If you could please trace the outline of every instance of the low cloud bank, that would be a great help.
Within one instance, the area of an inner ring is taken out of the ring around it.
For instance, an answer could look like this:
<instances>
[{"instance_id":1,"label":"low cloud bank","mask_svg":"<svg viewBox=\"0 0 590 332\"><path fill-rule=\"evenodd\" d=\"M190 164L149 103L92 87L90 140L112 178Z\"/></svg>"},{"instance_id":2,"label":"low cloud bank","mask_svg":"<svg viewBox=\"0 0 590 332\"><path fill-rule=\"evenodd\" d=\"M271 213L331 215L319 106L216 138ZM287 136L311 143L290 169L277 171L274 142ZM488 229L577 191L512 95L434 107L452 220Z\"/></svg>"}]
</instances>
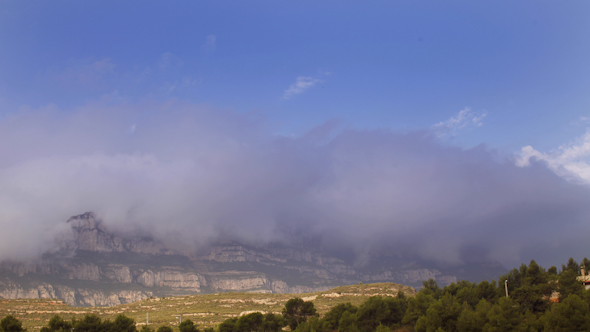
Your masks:
<instances>
[{"instance_id":1,"label":"low cloud bank","mask_svg":"<svg viewBox=\"0 0 590 332\"><path fill-rule=\"evenodd\" d=\"M65 227L69 216L93 210L109 227L128 232L140 229L174 245L195 247L223 237L253 243L287 241L293 232L320 236L325 250L353 253L360 262L372 253L387 249L408 257L458 264L466 262L496 260L511 265L533 258L545 265L556 264L571 256L578 258L585 255L590 207L590 191L587 186L569 182L542 163L529 161L529 167L518 167L513 160L483 146L467 150L440 144L433 129L409 133L398 133L386 130L335 129L329 124L312 129L305 135L294 138L273 135L264 120L252 115L175 102L160 104L93 104L68 112L50 107L36 110L24 109L0 120L0 223L4 231L0 233L0 259L33 257L51 246L53 237Z\"/></svg>"}]
</instances>

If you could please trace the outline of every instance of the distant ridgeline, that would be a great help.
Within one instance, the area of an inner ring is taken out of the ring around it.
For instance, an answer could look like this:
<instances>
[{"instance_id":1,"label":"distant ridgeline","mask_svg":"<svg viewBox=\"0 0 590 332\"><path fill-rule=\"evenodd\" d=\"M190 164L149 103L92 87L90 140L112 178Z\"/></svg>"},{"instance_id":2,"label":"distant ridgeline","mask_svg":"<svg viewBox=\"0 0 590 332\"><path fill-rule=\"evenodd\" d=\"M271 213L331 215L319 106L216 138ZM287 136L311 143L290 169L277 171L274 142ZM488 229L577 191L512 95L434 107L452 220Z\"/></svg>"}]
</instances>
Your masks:
<instances>
[{"instance_id":1,"label":"distant ridgeline","mask_svg":"<svg viewBox=\"0 0 590 332\"><path fill-rule=\"evenodd\" d=\"M423 282L423 288L415 295L395 286L382 284L368 285L364 290L383 291L397 289L397 293L389 293L370 297L357 305L347 302L334 301L328 304L324 298L329 294L343 294L336 289L331 293L316 294L307 298L292 298L286 302L280 311L272 312L253 310L213 325L207 324L197 325L190 319L178 318L178 322L158 325L142 325L141 332L172 332L174 326L181 332L195 332L202 328L204 332L277 332L284 330L307 332L330 332L334 331L371 332L375 331L458 332L535 331L590 331L590 292L584 288L585 277L576 261L571 259L558 271L554 266L546 270L533 261L500 277L499 281L472 283L464 281L440 288L433 279ZM94 314L90 314L80 319L65 320L56 315L43 326L41 332L68 331L72 328L77 331L117 331L136 332L137 328L134 320L124 315L117 316L114 320L104 319ZM3 332L23 332L21 322L10 314L0 322ZM212 301L204 295L200 301L198 297L190 297L191 303ZM208 313L215 315L223 311L221 305ZM587 266L589 260L583 259L583 266Z\"/></svg>"},{"instance_id":2,"label":"distant ridgeline","mask_svg":"<svg viewBox=\"0 0 590 332\"><path fill-rule=\"evenodd\" d=\"M0 267L0 297L9 299L26 298L34 299L59 298L71 305L82 306L109 306L133 302L155 296L169 296L234 291L274 293L299 293L325 290L340 285L377 282L392 282L419 287L424 280L433 279L443 286L459 280L488 280L507 271L499 264L463 265L461 269L445 268L424 262L410 261L391 256L373 257L371 261L360 267L323 251L321 247L302 241L295 245L276 244L261 246L250 246L231 241L216 243L198 252L185 252L168 248L162 243L149 237L114 233L90 212L70 218L68 222L71 232L56 240L56 250L46 253L41 259L34 262L1 262Z\"/></svg>"}]
</instances>

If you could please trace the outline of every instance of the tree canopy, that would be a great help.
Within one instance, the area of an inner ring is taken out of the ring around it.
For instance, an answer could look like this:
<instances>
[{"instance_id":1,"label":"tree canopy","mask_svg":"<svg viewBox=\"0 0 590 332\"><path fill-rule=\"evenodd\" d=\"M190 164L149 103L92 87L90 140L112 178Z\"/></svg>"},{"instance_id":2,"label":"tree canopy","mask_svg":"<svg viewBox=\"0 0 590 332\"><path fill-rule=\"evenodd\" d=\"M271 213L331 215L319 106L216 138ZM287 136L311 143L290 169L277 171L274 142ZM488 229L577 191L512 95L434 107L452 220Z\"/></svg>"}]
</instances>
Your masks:
<instances>
[{"instance_id":1,"label":"tree canopy","mask_svg":"<svg viewBox=\"0 0 590 332\"><path fill-rule=\"evenodd\" d=\"M13 316L12 315L8 315L0 321L0 328L2 332L22 332L27 330L22 327L22 322Z\"/></svg>"},{"instance_id":2,"label":"tree canopy","mask_svg":"<svg viewBox=\"0 0 590 332\"><path fill-rule=\"evenodd\" d=\"M311 317L316 314L316 310L312 301L305 301L300 298L294 298L289 300L288 300L283 310L283 316L291 329L291 330L295 330L300 323L305 322Z\"/></svg>"}]
</instances>

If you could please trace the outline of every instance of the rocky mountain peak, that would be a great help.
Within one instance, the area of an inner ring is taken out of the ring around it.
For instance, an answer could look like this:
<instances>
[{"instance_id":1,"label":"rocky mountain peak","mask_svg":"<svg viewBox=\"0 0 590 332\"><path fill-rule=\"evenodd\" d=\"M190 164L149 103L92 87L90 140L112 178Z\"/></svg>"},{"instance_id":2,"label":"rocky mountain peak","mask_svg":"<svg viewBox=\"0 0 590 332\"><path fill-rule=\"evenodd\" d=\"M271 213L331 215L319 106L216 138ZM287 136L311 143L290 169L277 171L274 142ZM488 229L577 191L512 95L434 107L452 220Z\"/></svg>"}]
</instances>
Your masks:
<instances>
[{"instance_id":1,"label":"rocky mountain peak","mask_svg":"<svg viewBox=\"0 0 590 332\"><path fill-rule=\"evenodd\" d=\"M78 231L78 232L90 230L90 231L94 230L99 231L106 231L106 230L101 220L95 218L94 212L87 212L76 216L73 216L69 219L67 221L70 225L72 229Z\"/></svg>"},{"instance_id":2,"label":"rocky mountain peak","mask_svg":"<svg viewBox=\"0 0 590 332\"><path fill-rule=\"evenodd\" d=\"M115 233L109 231L104 223L91 212L86 213L71 217L67 222L71 225L73 236L70 240L74 242L61 247L74 248L77 250L83 250L95 252L130 252L148 254L170 254L173 252L165 248L161 243L149 238L139 238L135 237L127 238Z\"/></svg>"},{"instance_id":3,"label":"rocky mountain peak","mask_svg":"<svg viewBox=\"0 0 590 332\"><path fill-rule=\"evenodd\" d=\"M67 221L71 226L76 250L84 250L96 252L119 252L126 251L121 238L108 232L102 222L96 218L92 212L86 212L86 213L72 217Z\"/></svg>"}]
</instances>

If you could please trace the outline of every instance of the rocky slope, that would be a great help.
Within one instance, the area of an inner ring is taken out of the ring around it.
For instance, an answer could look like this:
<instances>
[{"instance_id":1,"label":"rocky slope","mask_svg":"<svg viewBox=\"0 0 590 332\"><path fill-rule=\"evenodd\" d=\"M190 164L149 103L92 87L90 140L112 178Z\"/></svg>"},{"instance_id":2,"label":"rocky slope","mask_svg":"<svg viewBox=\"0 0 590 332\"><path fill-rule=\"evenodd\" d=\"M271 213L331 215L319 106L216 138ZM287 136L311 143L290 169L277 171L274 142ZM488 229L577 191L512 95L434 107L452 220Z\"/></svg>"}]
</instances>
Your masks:
<instances>
[{"instance_id":1,"label":"rocky slope","mask_svg":"<svg viewBox=\"0 0 590 332\"><path fill-rule=\"evenodd\" d=\"M0 266L0 297L12 299L21 298L60 298L70 305L87 306L109 306L133 302L154 296L177 295L233 291L276 293L296 293L320 291L339 285L363 282L393 282L409 285L419 285L421 281L433 278L443 285L453 282L462 276L414 264L407 264L402 268L393 265L381 264L359 268L317 250L283 246L251 247L232 242L221 243L211 246L203 252L188 254L171 250L151 238L129 238L110 232L91 212L70 218L72 234L59 239L56 250L46 254L36 262L3 262ZM504 272L500 266L491 268L499 273Z\"/></svg>"}]
</instances>

